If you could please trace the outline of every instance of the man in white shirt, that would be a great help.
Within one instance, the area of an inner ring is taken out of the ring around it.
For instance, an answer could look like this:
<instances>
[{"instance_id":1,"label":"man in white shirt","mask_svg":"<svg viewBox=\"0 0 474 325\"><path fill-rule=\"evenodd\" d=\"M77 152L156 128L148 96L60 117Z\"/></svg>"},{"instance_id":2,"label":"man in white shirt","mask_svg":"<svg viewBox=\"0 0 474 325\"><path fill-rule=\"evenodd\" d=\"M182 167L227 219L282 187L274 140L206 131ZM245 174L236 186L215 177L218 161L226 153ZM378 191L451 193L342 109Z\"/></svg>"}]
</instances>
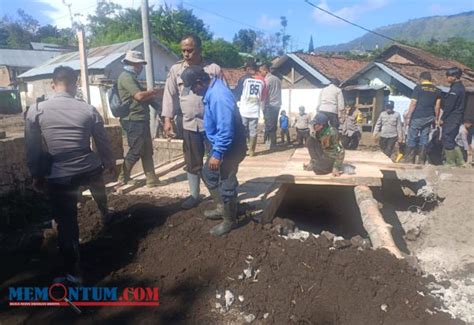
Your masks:
<instances>
[{"instance_id":1,"label":"man in white shirt","mask_svg":"<svg viewBox=\"0 0 474 325\"><path fill-rule=\"evenodd\" d=\"M339 88L340 82L337 78L332 78L330 84L321 90L320 95L320 100L316 109L317 112L321 112L325 114L329 119L330 125L338 129L339 125L339 117L343 112L345 107L343 94L341 89Z\"/></svg>"},{"instance_id":2,"label":"man in white shirt","mask_svg":"<svg viewBox=\"0 0 474 325\"><path fill-rule=\"evenodd\" d=\"M240 79L237 88L235 95L242 119L243 125L245 126L249 145L249 156L253 156L255 152L258 122L260 111L264 109L266 94L267 91L265 81L263 77L257 74L257 67L255 63L248 63L246 67L247 74Z\"/></svg>"}]
</instances>

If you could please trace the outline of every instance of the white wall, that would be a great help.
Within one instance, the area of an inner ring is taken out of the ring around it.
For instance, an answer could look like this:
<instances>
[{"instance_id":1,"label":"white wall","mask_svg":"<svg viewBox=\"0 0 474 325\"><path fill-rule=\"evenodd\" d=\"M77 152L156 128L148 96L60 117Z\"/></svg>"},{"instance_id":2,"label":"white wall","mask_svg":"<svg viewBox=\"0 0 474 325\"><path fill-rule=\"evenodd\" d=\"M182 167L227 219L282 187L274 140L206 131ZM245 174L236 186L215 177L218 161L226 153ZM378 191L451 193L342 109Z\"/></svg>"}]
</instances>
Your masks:
<instances>
[{"instance_id":1,"label":"white wall","mask_svg":"<svg viewBox=\"0 0 474 325\"><path fill-rule=\"evenodd\" d=\"M315 89L291 89L291 104L290 101L290 89L282 89L282 107L287 113L287 115L295 116L299 112L298 110L299 106L305 106L306 112L311 114L313 117L316 113L316 107L319 100L319 96L321 89L313 88Z\"/></svg>"},{"instance_id":2,"label":"white wall","mask_svg":"<svg viewBox=\"0 0 474 325\"><path fill-rule=\"evenodd\" d=\"M402 121L404 120L403 115L406 111L408 111L411 100L411 99L405 96L397 96L389 95L389 100L394 101L394 105L395 109L394 110L399 113L402 117Z\"/></svg>"},{"instance_id":3,"label":"white wall","mask_svg":"<svg viewBox=\"0 0 474 325\"><path fill-rule=\"evenodd\" d=\"M359 77L356 82L360 85L380 86L384 86L389 87L391 83L391 77L386 73L379 68L378 67L374 67L369 71L362 75L365 77Z\"/></svg>"}]
</instances>

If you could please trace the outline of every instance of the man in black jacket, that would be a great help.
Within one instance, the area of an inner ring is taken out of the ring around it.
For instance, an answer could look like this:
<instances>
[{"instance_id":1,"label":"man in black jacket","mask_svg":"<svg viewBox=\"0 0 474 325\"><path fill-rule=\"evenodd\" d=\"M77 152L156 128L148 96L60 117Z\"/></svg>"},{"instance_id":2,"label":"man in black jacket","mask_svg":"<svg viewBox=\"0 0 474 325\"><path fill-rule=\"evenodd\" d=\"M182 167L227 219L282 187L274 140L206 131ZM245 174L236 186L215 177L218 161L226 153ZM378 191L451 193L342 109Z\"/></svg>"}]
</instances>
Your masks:
<instances>
[{"instance_id":1,"label":"man in black jacket","mask_svg":"<svg viewBox=\"0 0 474 325\"><path fill-rule=\"evenodd\" d=\"M443 113L441 117L440 125L442 126L442 140L441 138L446 159L445 164L449 166L462 165L462 153L459 147L456 146L455 138L458 135L460 126L463 120L465 105L465 88L460 79L462 74L462 70L454 66L446 71L447 82L451 85L448 93L444 98L442 103Z\"/></svg>"}]
</instances>

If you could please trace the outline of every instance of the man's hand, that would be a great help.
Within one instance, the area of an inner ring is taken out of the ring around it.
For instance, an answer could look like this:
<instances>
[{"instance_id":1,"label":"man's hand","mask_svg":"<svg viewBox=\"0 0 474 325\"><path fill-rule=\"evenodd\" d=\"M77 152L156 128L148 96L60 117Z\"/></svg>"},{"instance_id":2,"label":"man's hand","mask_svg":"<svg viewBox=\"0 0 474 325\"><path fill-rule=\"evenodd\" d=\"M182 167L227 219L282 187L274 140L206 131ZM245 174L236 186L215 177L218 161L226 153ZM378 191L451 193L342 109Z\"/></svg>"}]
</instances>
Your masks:
<instances>
[{"instance_id":1,"label":"man's hand","mask_svg":"<svg viewBox=\"0 0 474 325\"><path fill-rule=\"evenodd\" d=\"M215 171L219 169L221 162L222 161L214 157L211 157L208 162L208 165L211 170Z\"/></svg>"},{"instance_id":2,"label":"man's hand","mask_svg":"<svg viewBox=\"0 0 474 325\"><path fill-rule=\"evenodd\" d=\"M445 123L444 122L443 120L439 120L438 125L441 126Z\"/></svg>"},{"instance_id":3,"label":"man's hand","mask_svg":"<svg viewBox=\"0 0 474 325\"><path fill-rule=\"evenodd\" d=\"M43 192L44 190L45 181L44 178L33 178L32 186L34 191L39 192Z\"/></svg>"},{"instance_id":4,"label":"man's hand","mask_svg":"<svg viewBox=\"0 0 474 325\"><path fill-rule=\"evenodd\" d=\"M403 137L398 137L398 143L403 143Z\"/></svg>"},{"instance_id":5,"label":"man's hand","mask_svg":"<svg viewBox=\"0 0 474 325\"><path fill-rule=\"evenodd\" d=\"M173 130L173 126L171 122L171 119L167 117L165 117L165 119L163 129L165 134L168 138L172 138L175 137L175 134Z\"/></svg>"},{"instance_id":6,"label":"man's hand","mask_svg":"<svg viewBox=\"0 0 474 325\"><path fill-rule=\"evenodd\" d=\"M334 177L338 177L343 173L336 168L333 168L332 173L332 174Z\"/></svg>"},{"instance_id":7,"label":"man's hand","mask_svg":"<svg viewBox=\"0 0 474 325\"><path fill-rule=\"evenodd\" d=\"M373 139L377 140L379 138L379 134L378 133L374 133L373 135Z\"/></svg>"}]
</instances>

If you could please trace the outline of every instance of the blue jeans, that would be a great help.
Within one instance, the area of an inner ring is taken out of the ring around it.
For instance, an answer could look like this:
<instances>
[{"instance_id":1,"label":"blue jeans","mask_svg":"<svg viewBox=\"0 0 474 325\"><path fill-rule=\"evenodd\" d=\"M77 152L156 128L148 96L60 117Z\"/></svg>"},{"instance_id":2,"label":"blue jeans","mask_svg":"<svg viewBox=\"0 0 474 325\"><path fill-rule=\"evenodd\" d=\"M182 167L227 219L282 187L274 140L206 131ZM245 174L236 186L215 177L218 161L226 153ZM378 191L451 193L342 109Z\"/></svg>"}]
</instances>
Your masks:
<instances>
[{"instance_id":1,"label":"blue jeans","mask_svg":"<svg viewBox=\"0 0 474 325\"><path fill-rule=\"evenodd\" d=\"M202 170L202 177L205 184L210 191L218 188L222 199L224 203L229 202L237 197L237 193L238 181L236 176L240 162L245 158L245 151L232 153L232 152L225 154L219 169L217 170L211 170L208 163L211 156L209 156Z\"/></svg>"},{"instance_id":2,"label":"blue jeans","mask_svg":"<svg viewBox=\"0 0 474 325\"><path fill-rule=\"evenodd\" d=\"M416 118L410 121L408 132L407 141L407 147L415 147L418 145L422 147L427 145L429 141L429 135L432 124L434 120L434 116L430 116L432 117Z\"/></svg>"},{"instance_id":3,"label":"blue jeans","mask_svg":"<svg viewBox=\"0 0 474 325\"><path fill-rule=\"evenodd\" d=\"M252 118L242 117L242 122L246 130L246 133L247 137L252 137L252 138L257 136L258 118Z\"/></svg>"}]
</instances>

